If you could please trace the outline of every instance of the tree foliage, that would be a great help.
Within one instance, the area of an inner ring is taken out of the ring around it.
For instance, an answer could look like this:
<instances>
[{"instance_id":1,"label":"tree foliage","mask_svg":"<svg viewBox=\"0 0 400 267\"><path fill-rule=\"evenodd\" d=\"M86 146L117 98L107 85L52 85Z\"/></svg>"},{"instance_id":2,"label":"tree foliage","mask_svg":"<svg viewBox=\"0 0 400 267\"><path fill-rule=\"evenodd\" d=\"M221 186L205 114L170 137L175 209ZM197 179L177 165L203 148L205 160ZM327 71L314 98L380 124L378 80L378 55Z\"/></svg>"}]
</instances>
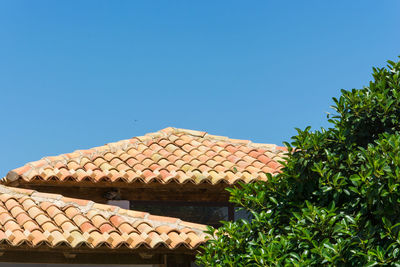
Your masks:
<instances>
[{"instance_id":1,"label":"tree foliage","mask_svg":"<svg viewBox=\"0 0 400 267\"><path fill-rule=\"evenodd\" d=\"M292 143L284 143L289 151L281 174L269 177L269 181L245 185L243 183L240 188L230 189L232 202L248 211L254 218L250 221L226 222L217 230L210 228L209 233L215 236L203 248L197 258L199 263L208 266L307 266L311 265L358 266L390 265L400 266L400 71L400 62L388 61L387 68L373 68L373 80L364 89L342 90L339 99L333 98L335 114L327 117L332 128L311 131L310 127L303 130L297 129L298 134L292 138Z\"/></svg>"}]
</instances>

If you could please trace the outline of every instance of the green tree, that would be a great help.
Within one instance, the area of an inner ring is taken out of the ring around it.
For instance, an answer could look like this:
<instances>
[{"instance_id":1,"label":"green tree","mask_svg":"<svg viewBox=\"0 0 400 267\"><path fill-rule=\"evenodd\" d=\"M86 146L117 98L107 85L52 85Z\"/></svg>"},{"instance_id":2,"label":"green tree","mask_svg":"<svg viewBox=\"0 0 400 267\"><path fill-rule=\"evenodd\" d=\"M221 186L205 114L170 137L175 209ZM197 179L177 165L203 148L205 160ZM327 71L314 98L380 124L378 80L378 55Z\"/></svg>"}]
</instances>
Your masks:
<instances>
[{"instance_id":1,"label":"green tree","mask_svg":"<svg viewBox=\"0 0 400 267\"><path fill-rule=\"evenodd\" d=\"M209 233L215 236L203 248L197 258L199 263L208 266L305 266L313 265L346 266L400 265L400 77L400 62L388 61L387 68L373 68L373 80L364 89L342 90L339 99L333 98L335 113L327 117L332 128L311 131L309 127L304 130L297 129L298 134L292 138L292 143L284 143L289 151L281 174L269 177L269 181L246 185L242 184L240 188L231 189L231 201L249 212L254 218L250 221L225 222L217 231L209 228Z\"/></svg>"}]
</instances>

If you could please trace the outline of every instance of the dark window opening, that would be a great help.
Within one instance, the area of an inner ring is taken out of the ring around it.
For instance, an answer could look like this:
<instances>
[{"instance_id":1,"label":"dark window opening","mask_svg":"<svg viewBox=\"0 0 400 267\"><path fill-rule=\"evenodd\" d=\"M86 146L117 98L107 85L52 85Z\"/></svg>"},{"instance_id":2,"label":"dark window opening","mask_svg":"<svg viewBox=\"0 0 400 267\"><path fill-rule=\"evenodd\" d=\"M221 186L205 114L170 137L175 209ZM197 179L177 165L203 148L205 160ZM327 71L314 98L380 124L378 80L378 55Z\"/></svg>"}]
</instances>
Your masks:
<instances>
[{"instance_id":1,"label":"dark window opening","mask_svg":"<svg viewBox=\"0 0 400 267\"><path fill-rule=\"evenodd\" d=\"M182 219L180 220L191 222L209 225L216 227L222 226L221 225L220 221L234 220L234 208L228 203L215 203L193 202L173 202L139 201L130 201L130 209L134 210L147 212L153 215L167 216Z\"/></svg>"},{"instance_id":2,"label":"dark window opening","mask_svg":"<svg viewBox=\"0 0 400 267\"><path fill-rule=\"evenodd\" d=\"M240 207L235 207L234 210L234 219L235 221L241 219L248 220L246 221L251 221L252 219L252 215L246 210Z\"/></svg>"}]
</instances>

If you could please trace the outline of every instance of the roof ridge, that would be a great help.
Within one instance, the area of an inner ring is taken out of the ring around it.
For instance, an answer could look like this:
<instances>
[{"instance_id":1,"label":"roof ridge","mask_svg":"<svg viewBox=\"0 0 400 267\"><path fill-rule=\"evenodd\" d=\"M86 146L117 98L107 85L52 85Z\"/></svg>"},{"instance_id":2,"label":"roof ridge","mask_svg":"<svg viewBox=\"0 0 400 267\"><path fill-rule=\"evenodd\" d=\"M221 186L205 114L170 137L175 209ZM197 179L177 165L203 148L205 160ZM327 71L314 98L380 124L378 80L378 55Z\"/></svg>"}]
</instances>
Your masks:
<instances>
[{"instance_id":1,"label":"roof ridge","mask_svg":"<svg viewBox=\"0 0 400 267\"><path fill-rule=\"evenodd\" d=\"M283 150L286 148L275 145L277 144L259 143L255 143L250 140L240 139L234 139L227 136L213 135L208 133L204 131L193 130L189 129L170 127L167 127L157 132L145 134L151 136L152 134L156 134L160 132L167 134L168 136L175 133L182 133L198 137L200 137L208 139L228 142L233 144L240 145L240 144L250 146L248 147L262 148L264 147L270 149Z\"/></svg>"},{"instance_id":2,"label":"roof ridge","mask_svg":"<svg viewBox=\"0 0 400 267\"><path fill-rule=\"evenodd\" d=\"M49 202L60 208L66 207L71 205L78 209L82 214L86 215L91 211L96 211L107 219L115 215L124 217L130 221L140 219L146 222L150 222L155 227L166 225L173 227L177 229L181 229L185 227L180 223L189 223L193 229L199 232L197 233L201 233L206 229L206 225L205 225L183 221L178 218L169 217L167 216L153 215L147 212L124 209L117 206L106 204L101 204L88 200L66 197L59 194L39 192L34 190L12 187L0 185L0 196L3 194L7 194L17 198L29 197L38 204L45 202ZM175 219L175 222L171 222L171 219ZM155 220L150 218L158 218ZM167 219L162 221L162 218Z\"/></svg>"},{"instance_id":3,"label":"roof ridge","mask_svg":"<svg viewBox=\"0 0 400 267\"><path fill-rule=\"evenodd\" d=\"M189 129L179 128L172 127L168 127L163 129L157 132L160 132L165 133L169 135L175 133L183 133L194 136L199 137L204 137L209 134L208 133L204 131L193 130Z\"/></svg>"}]
</instances>

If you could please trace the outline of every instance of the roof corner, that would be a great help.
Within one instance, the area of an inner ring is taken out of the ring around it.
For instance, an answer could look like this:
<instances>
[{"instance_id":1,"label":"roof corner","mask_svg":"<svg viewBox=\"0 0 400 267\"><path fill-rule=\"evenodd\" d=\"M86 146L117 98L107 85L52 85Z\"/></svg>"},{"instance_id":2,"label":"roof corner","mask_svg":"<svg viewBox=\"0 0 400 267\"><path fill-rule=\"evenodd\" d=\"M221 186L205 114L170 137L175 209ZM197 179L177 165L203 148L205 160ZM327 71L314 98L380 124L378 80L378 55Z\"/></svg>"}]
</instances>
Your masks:
<instances>
[{"instance_id":1,"label":"roof corner","mask_svg":"<svg viewBox=\"0 0 400 267\"><path fill-rule=\"evenodd\" d=\"M14 182L19 181L17 180L21 177L20 176L17 172L14 171L16 170L11 170L13 171L9 171L6 176L2 179L0 180L0 184L10 184Z\"/></svg>"}]
</instances>

